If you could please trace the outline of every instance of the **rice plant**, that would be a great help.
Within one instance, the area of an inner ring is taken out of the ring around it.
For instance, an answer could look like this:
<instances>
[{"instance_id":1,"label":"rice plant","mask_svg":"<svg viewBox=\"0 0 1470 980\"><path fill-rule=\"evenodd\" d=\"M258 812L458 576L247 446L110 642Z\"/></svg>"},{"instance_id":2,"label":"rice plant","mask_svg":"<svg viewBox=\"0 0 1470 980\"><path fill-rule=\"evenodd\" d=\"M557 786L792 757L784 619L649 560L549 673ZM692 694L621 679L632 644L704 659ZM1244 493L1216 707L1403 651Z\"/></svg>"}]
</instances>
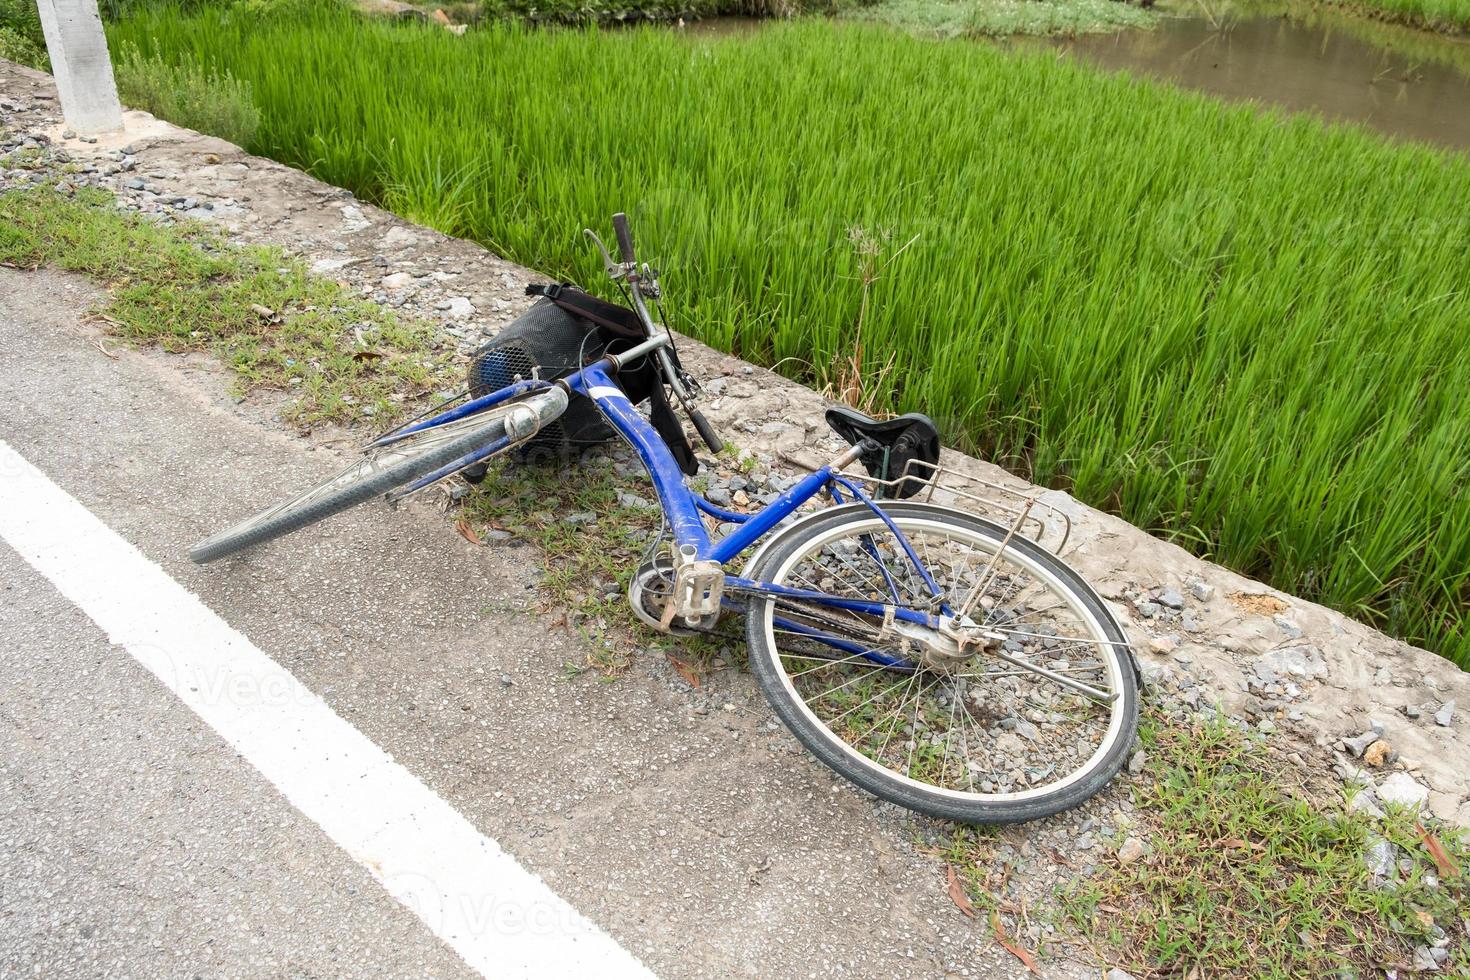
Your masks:
<instances>
[{"instance_id":1,"label":"rice plant","mask_svg":"<svg viewBox=\"0 0 1470 980\"><path fill-rule=\"evenodd\" d=\"M931 412L951 442L1091 502L1238 570L1332 605L1470 665L1465 602L1470 595L1470 359L1465 338L1470 319L1470 163L1458 156L1094 71L1047 55L926 41L867 26L800 22L728 39L692 39L651 30L604 33L491 26L458 38L433 29L364 23L339 13L269 18L154 11L112 26L113 39L175 63L213 66L249 83L261 120L249 147L492 246L525 265L592 284L600 279L578 233L625 209L683 307L681 325L711 343L833 389L853 369L861 317L861 369L883 387L863 392L879 409ZM910 245L891 273L866 282L851 229Z\"/></svg>"},{"instance_id":2,"label":"rice plant","mask_svg":"<svg viewBox=\"0 0 1470 980\"><path fill-rule=\"evenodd\" d=\"M1470 34L1470 0L1332 0L1332 2L1387 20L1452 35L1461 34Z\"/></svg>"},{"instance_id":3,"label":"rice plant","mask_svg":"<svg viewBox=\"0 0 1470 980\"><path fill-rule=\"evenodd\" d=\"M251 100L249 86L223 72L191 64L174 65L155 55L145 58L134 46L124 46L116 56L116 81L120 96L129 106L145 110L183 126L204 131L236 144L246 144L258 123L258 114Z\"/></svg>"},{"instance_id":4,"label":"rice plant","mask_svg":"<svg viewBox=\"0 0 1470 980\"><path fill-rule=\"evenodd\" d=\"M0 0L0 58L44 71L50 71L49 58L38 10L34 0Z\"/></svg>"}]
</instances>

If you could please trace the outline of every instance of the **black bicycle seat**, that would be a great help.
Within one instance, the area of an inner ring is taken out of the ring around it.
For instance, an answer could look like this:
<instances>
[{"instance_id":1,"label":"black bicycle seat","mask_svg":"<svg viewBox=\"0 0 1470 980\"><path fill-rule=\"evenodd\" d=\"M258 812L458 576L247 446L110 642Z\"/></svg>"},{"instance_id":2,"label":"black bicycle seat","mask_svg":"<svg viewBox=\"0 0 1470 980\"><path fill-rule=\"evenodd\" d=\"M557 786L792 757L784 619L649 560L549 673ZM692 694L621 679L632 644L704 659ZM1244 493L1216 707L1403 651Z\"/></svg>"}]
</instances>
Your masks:
<instances>
[{"instance_id":1,"label":"black bicycle seat","mask_svg":"<svg viewBox=\"0 0 1470 980\"><path fill-rule=\"evenodd\" d=\"M926 485L939 458L940 442L936 425L927 415L911 413L881 422L855 410L834 405L826 411L826 421L837 434L854 447L867 439L872 446L859 457L868 474L881 481L896 480L908 473L908 478L891 486L883 485L876 497L901 498L911 497ZM921 462L906 471L913 459Z\"/></svg>"}]
</instances>

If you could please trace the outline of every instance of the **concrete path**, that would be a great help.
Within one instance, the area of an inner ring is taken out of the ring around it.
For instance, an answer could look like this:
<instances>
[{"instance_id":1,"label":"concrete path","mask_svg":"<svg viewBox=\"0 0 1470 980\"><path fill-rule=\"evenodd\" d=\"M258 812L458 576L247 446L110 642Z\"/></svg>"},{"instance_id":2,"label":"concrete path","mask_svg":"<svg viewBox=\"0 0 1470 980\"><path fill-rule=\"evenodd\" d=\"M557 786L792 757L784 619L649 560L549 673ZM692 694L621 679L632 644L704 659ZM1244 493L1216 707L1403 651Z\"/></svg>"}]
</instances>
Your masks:
<instances>
[{"instance_id":1,"label":"concrete path","mask_svg":"<svg viewBox=\"0 0 1470 980\"><path fill-rule=\"evenodd\" d=\"M371 505L240 558L194 568L183 555L189 543L335 468L336 449L288 435L272 424L268 407L236 404L207 364L125 351L104 355L83 313L99 296L85 281L57 273L0 271L0 439L221 617L445 802L660 976L1013 976L1020 966L945 898L941 866L910 846L921 825L850 790L803 755L766 709L747 676L726 671L695 693L671 683L648 657L619 682L565 677L564 664L584 661L583 641L535 612L536 567L526 551L471 547L425 502L393 512ZM10 547L0 548L0 971L51 976L457 976L472 973L420 916L392 899L372 873L292 804L242 756Z\"/></svg>"}]
</instances>

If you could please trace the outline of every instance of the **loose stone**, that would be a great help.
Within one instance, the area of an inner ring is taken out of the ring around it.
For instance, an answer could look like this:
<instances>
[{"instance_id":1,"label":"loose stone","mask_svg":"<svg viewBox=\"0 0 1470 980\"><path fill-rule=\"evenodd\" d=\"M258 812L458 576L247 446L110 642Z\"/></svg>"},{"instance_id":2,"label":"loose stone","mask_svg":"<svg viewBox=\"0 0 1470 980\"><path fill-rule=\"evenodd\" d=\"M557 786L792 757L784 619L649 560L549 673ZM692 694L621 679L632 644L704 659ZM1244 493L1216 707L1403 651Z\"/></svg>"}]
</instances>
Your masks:
<instances>
[{"instance_id":1,"label":"loose stone","mask_svg":"<svg viewBox=\"0 0 1470 980\"><path fill-rule=\"evenodd\" d=\"M1379 732L1370 729L1355 737L1343 739L1342 744L1354 757L1362 757L1369 746L1378 740Z\"/></svg>"},{"instance_id":2,"label":"loose stone","mask_svg":"<svg viewBox=\"0 0 1470 980\"><path fill-rule=\"evenodd\" d=\"M1364 863L1370 872L1379 877L1388 878L1394 876L1397 868L1397 850L1391 842L1378 837L1365 851L1363 857Z\"/></svg>"},{"instance_id":3,"label":"loose stone","mask_svg":"<svg viewBox=\"0 0 1470 980\"><path fill-rule=\"evenodd\" d=\"M1391 746L1386 740L1378 739L1371 743L1363 753L1363 759L1367 764L1376 768L1383 766L1390 756Z\"/></svg>"},{"instance_id":4,"label":"loose stone","mask_svg":"<svg viewBox=\"0 0 1470 980\"><path fill-rule=\"evenodd\" d=\"M1377 794L1382 801L1407 807L1422 806L1428 801L1429 790L1406 772L1396 772L1387 777L1378 787Z\"/></svg>"},{"instance_id":5,"label":"loose stone","mask_svg":"<svg viewBox=\"0 0 1470 980\"><path fill-rule=\"evenodd\" d=\"M1442 727L1450 727L1453 717L1456 702L1452 699L1444 704L1434 715L1434 720L1436 724Z\"/></svg>"},{"instance_id":6,"label":"loose stone","mask_svg":"<svg viewBox=\"0 0 1470 980\"><path fill-rule=\"evenodd\" d=\"M1121 864L1126 866L1136 862L1146 854L1146 848L1143 842L1134 837L1128 837L1119 848L1117 856Z\"/></svg>"},{"instance_id":7,"label":"loose stone","mask_svg":"<svg viewBox=\"0 0 1470 980\"><path fill-rule=\"evenodd\" d=\"M1214 586L1201 580L1196 579L1190 582L1189 587L1191 593L1197 601L1204 603L1209 601L1214 597L1215 591Z\"/></svg>"}]
</instances>

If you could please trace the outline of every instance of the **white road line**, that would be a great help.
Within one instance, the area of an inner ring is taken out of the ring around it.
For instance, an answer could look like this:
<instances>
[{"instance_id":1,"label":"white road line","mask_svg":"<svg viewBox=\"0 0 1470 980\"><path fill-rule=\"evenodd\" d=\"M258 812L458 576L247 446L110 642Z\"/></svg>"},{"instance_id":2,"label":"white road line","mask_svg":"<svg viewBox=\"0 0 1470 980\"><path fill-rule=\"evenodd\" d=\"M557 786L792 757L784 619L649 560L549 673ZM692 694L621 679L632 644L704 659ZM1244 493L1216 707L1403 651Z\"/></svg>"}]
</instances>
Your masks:
<instances>
[{"instance_id":1,"label":"white road line","mask_svg":"<svg viewBox=\"0 0 1470 980\"><path fill-rule=\"evenodd\" d=\"M494 977L652 977L634 956L580 914L411 774L166 573L0 440L0 536L107 633L111 642L124 647L267 778L288 799L478 972Z\"/></svg>"}]
</instances>

